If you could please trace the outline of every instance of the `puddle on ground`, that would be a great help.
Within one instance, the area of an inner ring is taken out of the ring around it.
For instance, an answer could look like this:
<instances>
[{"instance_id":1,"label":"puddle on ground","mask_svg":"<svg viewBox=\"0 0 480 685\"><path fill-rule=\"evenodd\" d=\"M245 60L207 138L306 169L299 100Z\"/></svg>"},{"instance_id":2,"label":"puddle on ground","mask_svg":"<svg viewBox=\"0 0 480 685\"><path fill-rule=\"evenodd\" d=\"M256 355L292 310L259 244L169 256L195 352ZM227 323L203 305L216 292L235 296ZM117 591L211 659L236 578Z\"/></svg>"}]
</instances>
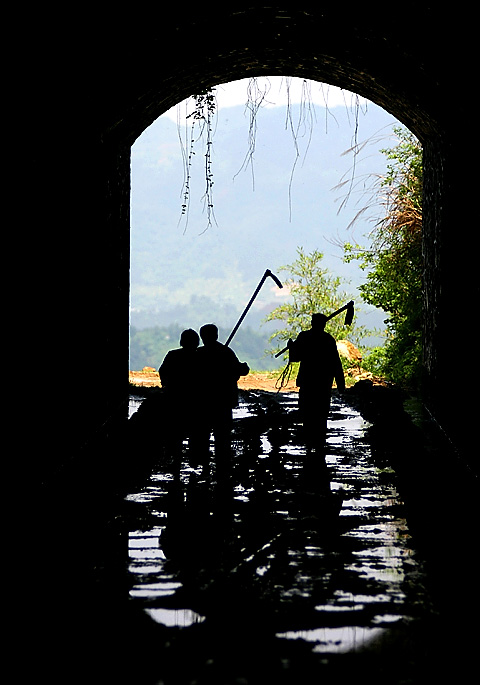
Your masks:
<instances>
[{"instance_id":1,"label":"puddle on ground","mask_svg":"<svg viewBox=\"0 0 480 685\"><path fill-rule=\"evenodd\" d=\"M337 398L333 398L326 452L326 470L309 458L301 441L301 428L294 418L297 396L287 393L275 397L283 419L272 428L266 421L251 429L240 424L259 415L258 403L242 401L235 413L234 461L224 482L216 472L214 454L209 467L200 466L185 448L178 470L171 464L160 464L142 488L125 498L142 509L136 525L129 531L128 568L130 601L140 604L155 622L176 631L222 630L261 625L269 636L284 643L302 642L315 654L340 654L360 651L400 625L404 629L430 611L424 588L422 565L415 552L392 469L376 466L365 436L366 424L360 415Z\"/></svg>"}]
</instances>

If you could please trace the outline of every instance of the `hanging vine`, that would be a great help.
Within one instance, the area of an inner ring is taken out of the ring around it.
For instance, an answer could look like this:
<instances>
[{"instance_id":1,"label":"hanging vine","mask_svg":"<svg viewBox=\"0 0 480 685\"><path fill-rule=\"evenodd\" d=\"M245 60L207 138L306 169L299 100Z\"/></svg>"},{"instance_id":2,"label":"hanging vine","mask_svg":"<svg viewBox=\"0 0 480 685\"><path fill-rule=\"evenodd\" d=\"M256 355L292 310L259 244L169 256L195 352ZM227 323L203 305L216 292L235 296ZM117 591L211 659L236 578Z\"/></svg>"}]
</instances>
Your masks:
<instances>
[{"instance_id":1,"label":"hanging vine","mask_svg":"<svg viewBox=\"0 0 480 685\"><path fill-rule=\"evenodd\" d=\"M182 215L185 219L185 231L187 227L190 202L191 179L192 165L195 154L195 146L202 138L205 142L204 162L205 184L205 192L202 198L207 217L207 230L215 220L213 198L212 148L213 144L213 123L216 110L216 100L215 89L207 89L193 96L194 102L194 111L187 115L187 119L191 119L191 127L185 126L185 143L181 146L184 159L184 181L182 191Z\"/></svg>"},{"instance_id":2,"label":"hanging vine","mask_svg":"<svg viewBox=\"0 0 480 685\"><path fill-rule=\"evenodd\" d=\"M289 217L291 222L292 214L292 195L293 179L295 171L300 155L298 143L298 139L303 129L308 131L308 141L304 155L305 159L309 149L313 131L313 124L315 120L315 111L312 102L310 84L306 79L302 79L302 89L300 101L299 117L296 125L294 125L291 108L290 95L291 78L286 78L287 98L287 110L286 127L290 128L296 154L290 176L288 192L289 202Z\"/></svg>"},{"instance_id":3,"label":"hanging vine","mask_svg":"<svg viewBox=\"0 0 480 685\"><path fill-rule=\"evenodd\" d=\"M271 86L268 79L265 80L265 84L262 89L256 77L251 77L248 82L247 89L247 99L245 108L249 114L248 142L247 151L242 164L234 176L235 179L239 174L249 166L252 174L252 189L255 190L254 159L254 155L256 146L257 126L257 115L259 110L265 101Z\"/></svg>"},{"instance_id":4,"label":"hanging vine","mask_svg":"<svg viewBox=\"0 0 480 685\"><path fill-rule=\"evenodd\" d=\"M185 125L185 141L181 138L179 125L179 134L184 162L184 181L182 189L182 199L181 214L185 221L185 232L187 228L190 205L192 170L195 148L201 139L204 143L204 165L205 191L202 199L207 217L206 231L216 221L214 212L213 191L212 151L213 147L213 125L217 109L216 88L210 88L193 95L194 109L185 118L191 121L191 126ZM295 157L290 176L288 190L289 216L291 222L292 214L292 190L295 171L300 157L299 138L307 136L308 140L304 154L304 160L310 145L315 119L315 108L312 102L310 81L303 78L298 120L295 124L293 120L290 93L292 77L284 77L287 96L287 109L285 128L290 130L295 152ZM234 178L243 170L250 168L252 179L252 187L255 191L254 161L257 136L257 116L260 108L268 103L267 97L271 87L269 79L265 77L263 86L257 77L251 77L248 82L246 107L249 117L248 140L246 155ZM358 95L354 97L354 134L350 151L354 158L352 173L350 180L351 190L355 174L356 159L362 147L358 142L358 126L360 107ZM329 110L326 97L324 96L326 114Z\"/></svg>"}]
</instances>

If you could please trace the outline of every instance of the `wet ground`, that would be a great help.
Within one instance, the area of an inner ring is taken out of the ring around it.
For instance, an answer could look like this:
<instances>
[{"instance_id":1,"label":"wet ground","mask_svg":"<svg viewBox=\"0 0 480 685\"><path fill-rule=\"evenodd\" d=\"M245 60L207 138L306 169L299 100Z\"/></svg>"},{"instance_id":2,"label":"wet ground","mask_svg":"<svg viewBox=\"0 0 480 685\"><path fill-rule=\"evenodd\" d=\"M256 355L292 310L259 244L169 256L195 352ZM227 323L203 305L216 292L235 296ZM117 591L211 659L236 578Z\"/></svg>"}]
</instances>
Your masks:
<instances>
[{"instance_id":1,"label":"wet ground","mask_svg":"<svg viewBox=\"0 0 480 685\"><path fill-rule=\"evenodd\" d=\"M209 464L197 464L186 443L180 460L160 459L147 480L125 498L128 523L128 591L131 602L142 609L160 629L162 646L158 669L158 683L307 683L336 682L405 683L422 682L432 656L425 634L437 614L428 592L423 562L411 534L395 471L387 462L378 465L366 434L369 425L357 410L335 395L332 404L325 458L304 448L295 393L244 393L235 417L232 464L215 459L213 440Z\"/></svg>"},{"instance_id":2,"label":"wet ground","mask_svg":"<svg viewBox=\"0 0 480 685\"><path fill-rule=\"evenodd\" d=\"M404 399L388 389L358 385L343 396L333 394L325 459L305 452L295 393L243 392L235 414L232 463L216 459L213 444L208 464L200 464L186 443L177 461L163 448L168 429L163 418L161 393L131 402L132 415L125 428L101 436L94 447L69 463L36 500L18 501L28 513L29 527L15 531L22 543L22 556L10 559L12 569L20 564L27 570L27 578L15 591L26 599L20 613L22 654L16 663L15 682L34 682L41 676L50 683L128 685L308 685L312 684L429 685L439 681L470 684L476 656L478 608L478 487L476 478L460 462L414 405L404 412Z\"/></svg>"}]
</instances>

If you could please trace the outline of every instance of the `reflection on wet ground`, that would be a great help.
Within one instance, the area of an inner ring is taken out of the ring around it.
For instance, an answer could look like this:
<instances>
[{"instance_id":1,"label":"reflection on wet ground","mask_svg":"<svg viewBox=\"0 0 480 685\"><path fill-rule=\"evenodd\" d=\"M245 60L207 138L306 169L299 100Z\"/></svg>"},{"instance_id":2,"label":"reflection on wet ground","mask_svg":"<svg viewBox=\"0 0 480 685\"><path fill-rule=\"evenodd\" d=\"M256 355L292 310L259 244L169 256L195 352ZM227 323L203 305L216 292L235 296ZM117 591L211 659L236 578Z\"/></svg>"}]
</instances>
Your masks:
<instances>
[{"instance_id":1,"label":"reflection on wet ground","mask_svg":"<svg viewBox=\"0 0 480 685\"><path fill-rule=\"evenodd\" d=\"M166 656L161 659L167 674L159 674L159 682L235 683L266 682L324 682L333 664L332 681L339 678L344 661L360 678L359 663L366 668L370 682L413 682L410 671L415 668L415 636L434 615L426 592L421 560L417 558L393 470L384 464L377 467L365 435L366 421L338 396L333 398L325 460L304 450L296 409L296 394L245 393L236 413L232 464L216 463L212 448L210 464L198 464L186 445L179 464L163 458L144 486L126 497L134 512L129 517L128 570L130 601L140 605L153 620L165 629Z\"/></svg>"}]
</instances>

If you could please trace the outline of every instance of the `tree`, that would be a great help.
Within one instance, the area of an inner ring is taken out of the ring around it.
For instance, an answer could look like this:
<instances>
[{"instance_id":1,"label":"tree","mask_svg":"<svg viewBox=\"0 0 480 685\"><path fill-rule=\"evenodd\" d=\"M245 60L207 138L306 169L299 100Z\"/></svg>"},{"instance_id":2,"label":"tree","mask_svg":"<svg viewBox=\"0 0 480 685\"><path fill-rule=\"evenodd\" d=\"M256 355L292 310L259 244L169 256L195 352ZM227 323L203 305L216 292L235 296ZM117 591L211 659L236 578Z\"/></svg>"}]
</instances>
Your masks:
<instances>
[{"instance_id":1,"label":"tree","mask_svg":"<svg viewBox=\"0 0 480 685\"><path fill-rule=\"evenodd\" d=\"M321 252L315 250L306 255L302 247L297 247L297 258L292 264L279 267L278 272L287 272L289 276L284 283L290 294L292 301L283 304L276 308L266 317L265 321L281 321L285 327L272 334L269 340L275 340L277 344L274 354L284 347L289 338L296 338L299 332L310 328L312 313L318 313L331 314L353 298L345 292L339 290L342 283L341 279L330 274L327 268L322 268L321 264L324 256ZM344 326L344 316L337 316L328 322L326 328L337 340L348 336L351 341L357 342L367 334L363 327L356 327L354 322L348 327Z\"/></svg>"},{"instance_id":2,"label":"tree","mask_svg":"<svg viewBox=\"0 0 480 685\"><path fill-rule=\"evenodd\" d=\"M387 340L381 358L381 371L389 379L402 385L417 386L420 378L422 351L421 331L422 309L422 196L423 180L422 149L420 143L408 130L398 127L394 131L399 141L393 148L382 151L389 161L385 178L381 182L377 190L384 213L370 234L371 246L367 249L349 244L344 245L346 260L358 259L363 270L367 271L366 283L359 288L365 302L387 311Z\"/></svg>"}]
</instances>

